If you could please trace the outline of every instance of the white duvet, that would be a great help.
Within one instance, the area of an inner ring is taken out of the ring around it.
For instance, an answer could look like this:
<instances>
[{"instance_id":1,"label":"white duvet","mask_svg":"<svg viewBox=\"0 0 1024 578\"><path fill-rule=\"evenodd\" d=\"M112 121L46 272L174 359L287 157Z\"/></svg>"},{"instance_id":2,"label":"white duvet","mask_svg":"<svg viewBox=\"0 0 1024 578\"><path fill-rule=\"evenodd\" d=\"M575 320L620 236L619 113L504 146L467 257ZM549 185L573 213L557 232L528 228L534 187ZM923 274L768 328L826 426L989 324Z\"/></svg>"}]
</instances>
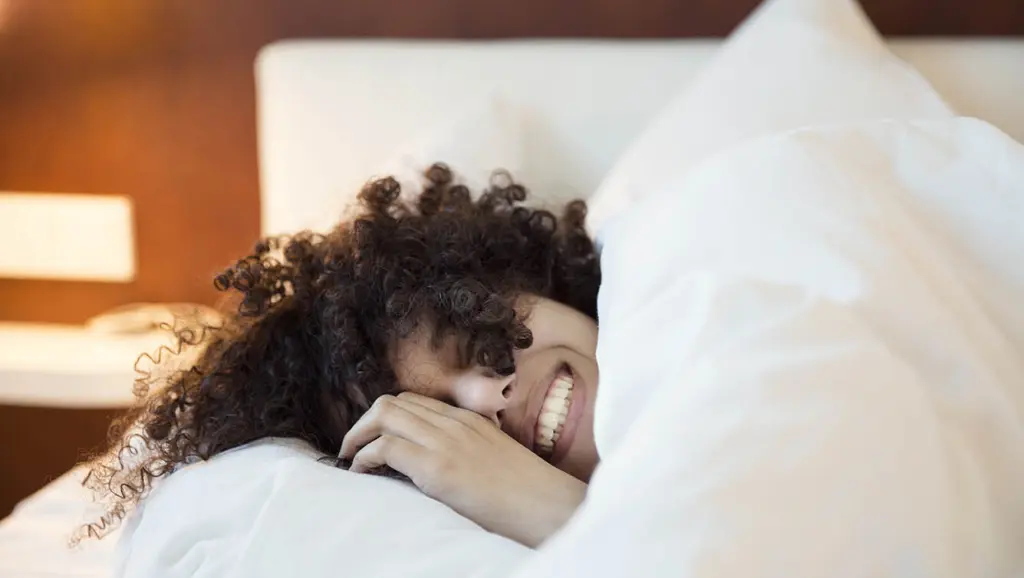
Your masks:
<instances>
[{"instance_id":1,"label":"white duvet","mask_svg":"<svg viewBox=\"0 0 1024 578\"><path fill-rule=\"evenodd\" d=\"M690 169L611 222L602 235L605 282L599 295L601 390L597 400L596 437L603 458L583 507L566 528L536 553L483 531L407 486L327 468L296 444L270 442L246 448L175 474L161 486L127 528L118 573L129 576L348 576L504 576L831 577L1004 577L1024 574L1024 228L1024 147L977 119L951 119L925 122L890 121L805 129L746 142Z\"/></svg>"}]
</instances>

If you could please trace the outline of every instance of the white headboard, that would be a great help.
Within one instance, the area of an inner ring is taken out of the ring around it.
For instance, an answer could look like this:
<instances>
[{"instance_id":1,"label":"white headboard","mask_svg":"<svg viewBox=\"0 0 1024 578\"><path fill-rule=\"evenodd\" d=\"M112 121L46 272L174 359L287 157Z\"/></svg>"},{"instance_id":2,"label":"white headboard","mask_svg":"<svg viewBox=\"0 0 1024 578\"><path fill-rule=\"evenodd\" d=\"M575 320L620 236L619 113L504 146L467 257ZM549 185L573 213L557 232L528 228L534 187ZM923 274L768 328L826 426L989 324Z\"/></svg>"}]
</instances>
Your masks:
<instances>
[{"instance_id":1,"label":"white headboard","mask_svg":"<svg viewBox=\"0 0 1024 578\"><path fill-rule=\"evenodd\" d=\"M497 95L530 111L530 148L524 181L541 176L544 182L563 182L583 196L594 189L617 156L715 49L720 41L694 40L655 41L504 41L500 42L362 41L286 41L264 48L257 61L257 82L262 231L266 234L285 233L307 228L320 229L336 221L345 205L398 144L428 129L439 120L456 114L467 100ZM908 40L889 43L895 52L919 69L960 113L985 119L1024 141L1024 110L1019 103L1024 90L1024 40Z\"/></svg>"}]
</instances>

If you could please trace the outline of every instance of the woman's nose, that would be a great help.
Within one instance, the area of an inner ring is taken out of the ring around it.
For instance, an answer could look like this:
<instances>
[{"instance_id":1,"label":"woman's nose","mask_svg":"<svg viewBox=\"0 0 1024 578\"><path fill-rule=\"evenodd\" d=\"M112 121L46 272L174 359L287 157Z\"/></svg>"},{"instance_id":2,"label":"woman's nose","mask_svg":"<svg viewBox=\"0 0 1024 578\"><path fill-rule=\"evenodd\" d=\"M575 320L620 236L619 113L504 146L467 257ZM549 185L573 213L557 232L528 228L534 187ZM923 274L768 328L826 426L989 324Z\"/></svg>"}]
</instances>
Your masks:
<instances>
[{"instance_id":1,"label":"woman's nose","mask_svg":"<svg viewBox=\"0 0 1024 578\"><path fill-rule=\"evenodd\" d=\"M485 372L474 376L471 380L465 393L463 408L475 412L492 421L500 427L513 392L515 380L515 374L503 376L490 372Z\"/></svg>"}]
</instances>

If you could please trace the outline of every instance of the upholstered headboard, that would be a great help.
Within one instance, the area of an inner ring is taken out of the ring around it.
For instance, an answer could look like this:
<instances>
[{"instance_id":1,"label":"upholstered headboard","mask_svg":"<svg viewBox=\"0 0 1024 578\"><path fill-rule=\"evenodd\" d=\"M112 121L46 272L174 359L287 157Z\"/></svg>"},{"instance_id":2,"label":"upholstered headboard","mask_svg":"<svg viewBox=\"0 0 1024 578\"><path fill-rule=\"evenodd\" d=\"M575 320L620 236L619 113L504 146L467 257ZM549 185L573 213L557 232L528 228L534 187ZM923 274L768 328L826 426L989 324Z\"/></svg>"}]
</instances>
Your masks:
<instances>
[{"instance_id":1,"label":"upholstered headboard","mask_svg":"<svg viewBox=\"0 0 1024 578\"><path fill-rule=\"evenodd\" d=\"M565 201L590 195L618 156L683 83L693 76L721 42L717 40L622 41L467 41L282 41L265 48L258 61L257 73L262 232L279 235L308 228L324 230L334 224L362 186L397 149L422 135L450 126L466 107L496 97L525 111L526 152L515 176L551 200ZM1024 90L1024 40L902 40L889 42L893 50L925 75L960 113L989 121L1018 139L1024 140L1024 110L1017 105Z\"/></svg>"}]
</instances>

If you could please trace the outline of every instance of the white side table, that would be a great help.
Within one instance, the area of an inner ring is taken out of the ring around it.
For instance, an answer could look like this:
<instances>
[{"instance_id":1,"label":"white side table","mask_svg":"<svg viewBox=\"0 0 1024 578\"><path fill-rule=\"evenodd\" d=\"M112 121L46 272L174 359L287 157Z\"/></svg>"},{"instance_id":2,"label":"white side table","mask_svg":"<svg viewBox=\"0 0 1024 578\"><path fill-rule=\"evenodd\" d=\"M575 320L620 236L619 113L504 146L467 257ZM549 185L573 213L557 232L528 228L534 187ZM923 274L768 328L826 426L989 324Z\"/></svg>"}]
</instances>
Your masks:
<instances>
[{"instance_id":1,"label":"white side table","mask_svg":"<svg viewBox=\"0 0 1024 578\"><path fill-rule=\"evenodd\" d=\"M0 323L0 405L57 407L62 408L110 408L127 406L134 400L132 389L137 374L133 368L141 353L154 353L162 344L171 344L173 336L166 332L121 336L96 333L77 326L17 323Z\"/></svg>"}]
</instances>

